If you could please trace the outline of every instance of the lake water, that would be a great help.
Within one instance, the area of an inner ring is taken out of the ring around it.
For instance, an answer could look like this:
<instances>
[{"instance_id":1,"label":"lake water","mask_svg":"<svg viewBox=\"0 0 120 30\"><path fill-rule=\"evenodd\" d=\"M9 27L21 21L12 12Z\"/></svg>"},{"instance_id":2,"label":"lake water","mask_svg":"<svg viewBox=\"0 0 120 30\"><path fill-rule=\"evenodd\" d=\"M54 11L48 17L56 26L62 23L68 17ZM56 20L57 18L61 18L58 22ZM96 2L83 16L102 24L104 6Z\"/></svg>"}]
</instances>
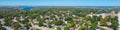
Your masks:
<instances>
[{"instance_id":1,"label":"lake water","mask_svg":"<svg viewBox=\"0 0 120 30\"><path fill-rule=\"evenodd\" d=\"M94 8L103 9L116 8L120 8L120 6L25 6L20 9L25 10L31 10L33 8Z\"/></svg>"}]
</instances>

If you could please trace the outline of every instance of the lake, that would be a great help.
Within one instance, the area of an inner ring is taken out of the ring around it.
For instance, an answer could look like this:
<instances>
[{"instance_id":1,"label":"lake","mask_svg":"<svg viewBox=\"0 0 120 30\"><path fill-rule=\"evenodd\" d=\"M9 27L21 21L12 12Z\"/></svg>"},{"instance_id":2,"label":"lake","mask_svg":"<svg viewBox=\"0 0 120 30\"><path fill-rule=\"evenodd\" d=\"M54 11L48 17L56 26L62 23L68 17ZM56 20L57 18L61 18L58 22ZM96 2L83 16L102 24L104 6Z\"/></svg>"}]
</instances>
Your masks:
<instances>
[{"instance_id":1,"label":"lake","mask_svg":"<svg viewBox=\"0 0 120 30\"><path fill-rule=\"evenodd\" d=\"M31 10L33 8L94 8L101 9L105 9L116 8L120 8L120 6L25 6L20 8L23 10Z\"/></svg>"}]
</instances>

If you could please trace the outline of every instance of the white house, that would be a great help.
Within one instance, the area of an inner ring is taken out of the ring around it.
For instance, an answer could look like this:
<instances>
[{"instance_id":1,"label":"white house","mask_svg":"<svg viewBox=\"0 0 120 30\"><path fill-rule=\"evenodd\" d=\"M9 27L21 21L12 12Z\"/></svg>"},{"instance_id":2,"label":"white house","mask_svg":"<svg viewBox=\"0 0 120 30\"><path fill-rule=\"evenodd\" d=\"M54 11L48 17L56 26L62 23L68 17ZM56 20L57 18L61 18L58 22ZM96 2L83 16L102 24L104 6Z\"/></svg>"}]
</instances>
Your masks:
<instances>
[{"instance_id":1,"label":"white house","mask_svg":"<svg viewBox=\"0 0 120 30\"><path fill-rule=\"evenodd\" d=\"M119 26L118 30L120 30L120 11L118 14L118 19L119 25L118 28Z\"/></svg>"}]
</instances>

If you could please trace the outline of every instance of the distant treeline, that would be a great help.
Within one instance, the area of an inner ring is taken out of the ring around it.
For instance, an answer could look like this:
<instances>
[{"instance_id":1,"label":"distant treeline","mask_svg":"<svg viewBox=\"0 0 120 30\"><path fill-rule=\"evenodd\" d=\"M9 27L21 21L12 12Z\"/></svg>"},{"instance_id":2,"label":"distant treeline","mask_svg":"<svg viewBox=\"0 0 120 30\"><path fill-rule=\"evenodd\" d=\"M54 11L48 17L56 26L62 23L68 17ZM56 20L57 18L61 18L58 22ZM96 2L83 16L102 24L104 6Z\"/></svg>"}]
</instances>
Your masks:
<instances>
[{"instance_id":1,"label":"distant treeline","mask_svg":"<svg viewBox=\"0 0 120 30\"><path fill-rule=\"evenodd\" d=\"M0 8L0 17L10 16L14 16L18 15L21 10L16 8Z\"/></svg>"}]
</instances>

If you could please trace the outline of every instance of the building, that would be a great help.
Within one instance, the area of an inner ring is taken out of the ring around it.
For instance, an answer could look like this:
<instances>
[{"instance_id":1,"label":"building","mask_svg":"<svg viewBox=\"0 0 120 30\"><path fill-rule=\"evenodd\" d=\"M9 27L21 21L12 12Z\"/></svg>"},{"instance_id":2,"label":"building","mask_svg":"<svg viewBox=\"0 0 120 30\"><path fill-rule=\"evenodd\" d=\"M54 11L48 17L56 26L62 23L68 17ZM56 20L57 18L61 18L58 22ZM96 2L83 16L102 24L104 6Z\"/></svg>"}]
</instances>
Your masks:
<instances>
[{"instance_id":1,"label":"building","mask_svg":"<svg viewBox=\"0 0 120 30\"><path fill-rule=\"evenodd\" d=\"M118 19L119 25L120 23L120 11L118 14ZM118 27L119 27L118 30L120 30L120 25Z\"/></svg>"}]
</instances>

